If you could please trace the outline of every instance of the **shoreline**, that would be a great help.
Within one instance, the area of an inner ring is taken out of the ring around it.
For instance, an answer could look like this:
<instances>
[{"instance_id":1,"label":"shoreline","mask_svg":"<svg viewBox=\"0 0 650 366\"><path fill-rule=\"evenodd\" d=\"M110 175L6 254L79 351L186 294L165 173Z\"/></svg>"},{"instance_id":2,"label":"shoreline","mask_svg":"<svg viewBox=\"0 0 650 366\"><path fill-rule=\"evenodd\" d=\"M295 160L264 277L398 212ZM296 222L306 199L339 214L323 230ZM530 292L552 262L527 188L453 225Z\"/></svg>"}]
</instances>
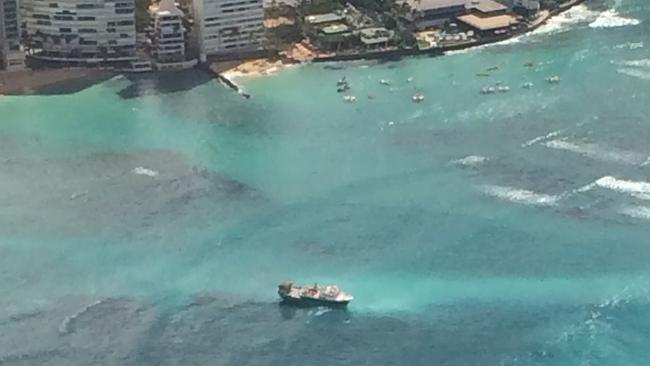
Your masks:
<instances>
[{"instance_id":1,"label":"shoreline","mask_svg":"<svg viewBox=\"0 0 650 366\"><path fill-rule=\"evenodd\" d=\"M505 36L499 36L481 39L476 41L427 49L398 49L366 52L362 53L319 54L311 52L313 56L300 59L290 58L286 55L270 58L261 58L245 60L214 62L198 67L204 69L209 69L224 85L247 98L251 96L237 83L242 80L275 75L295 65L310 63L338 62L368 60L397 60L410 56L428 56L433 57L444 56L449 52L466 50L490 44L495 44L529 34L547 23L553 18L572 8L585 2L587 0L571 0L554 9L543 11L538 18L531 22L528 29ZM12 72L0 71L0 95L50 95L75 93L102 82L122 73L118 71L92 68L75 67L73 68L31 69ZM300 48L301 43L296 43L293 48Z\"/></svg>"},{"instance_id":2,"label":"shoreline","mask_svg":"<svg viewBox=\"0 0 650 366\"><path fill-rule=\"evenodd\" d=\"M345 53L316 57L310 60L297 62L291 62L284 59L273 61L269 59L261 59L242 61L222 70L216 70L211 66L213 70L219 77L227 80L227 84L237 85L236 91L241 89L235 81L247 78L254 78L264 76L274 75L292 65L308 63L337 62L368 60L396 60L410 56L428 56L433 57L444 56L449 52L467 50L474 48L505 41L529 34L546 24L553 18L586 1L587 0L570 0L554 9L542 11L540 18L531 23L530 27L524 31L515 33L505 36L488 38L474 42L427 49L399 49L388 51L379 51L360 53Z\"/></svg>"}]
</instances>

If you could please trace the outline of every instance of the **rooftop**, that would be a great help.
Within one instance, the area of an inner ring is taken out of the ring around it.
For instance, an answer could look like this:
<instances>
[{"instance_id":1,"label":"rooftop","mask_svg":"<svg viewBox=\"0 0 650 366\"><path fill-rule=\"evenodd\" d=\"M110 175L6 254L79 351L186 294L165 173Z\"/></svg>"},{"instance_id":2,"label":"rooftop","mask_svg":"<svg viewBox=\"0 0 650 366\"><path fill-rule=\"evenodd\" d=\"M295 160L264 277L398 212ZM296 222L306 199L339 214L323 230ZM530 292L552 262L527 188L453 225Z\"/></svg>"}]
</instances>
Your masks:
<instances>
[{"instance_id":1,"label":"rooftop","mask_svg":"<svg viewBox=\"0 0 650 366\"><path fill-rule=\"evenodd\" d=\"M272 18L268 18L264 20L264 24L266 28L275 28L284 25L294 25L295 21L286 17L280 16L281 17Z\"/></svg>"},{"instance_id":2,"label":"rooftop","mask_svg":"<svg viewBox=\"0 0 650 366\"><path fill-rule=\"evenodd\" d=\"M307 23L312 24L320 24L340 21L345 19L345 15L338 13L325 13L323 14L319 14L309 15L305 17Z\"/></svg>"},{"instance_id":3,"label":"rooftop","mask_svg":"<svg viewBox=\"0 0 650 366\"><path fill-rule=\"evenodd\" d=\"M385 43L391 40L394 35L394 31L381 27L375 27L371 28L367 28L360 30L360 37L361 41L365 44L376 44Z\"/></svg>"},{"instance_id":4,"label":"rooftop","mask_svg":"<svg viewBox=\"0 0 650 366\"><path fill-rule=\"evenodd\" d=\"M470 10L474 9L484 13L488 13L495 12L504 11L508 9L505 5L493 0L469 0L466 5L466 9Z\"/></svg>"},{"instance_id":5,"label":"rooftop","mask_svg":"<svg viewBox=\"0 0 650 366\"><path fill-rule=\"evenodd\" d=\"M444 8L465 6L467 0L405 0L412 9L421 11L441 9Z\"/></svg>"},{"instance_id":6,"label":"rooftop","mask_svg":"<svg viewBox=\"0 0 650 366\"><path fill-rule=\"evenodd\" d=\"M348 25L342 24L332 24L334 25L327 26L323 28L322 27L322 32L329 35L334 34L342 33L348 31L349 29Z\"/></svg>"},{"instance_id":7,"label":"rooftop","mask_svg":"<svg viewBox=\"0 0 650 366\"><path fill-rule=\"evenodd\" d=\"M460 16L457 19L462 22L482 31L493 30L508 27L514 25L518 23L517 19L513 16L509 15L503 15L483 17L478 16L474 14L470 14L466 15Z\"/></svg>"},{"instance_id":8,"label":"rooftop","mask_svg":"<svg viewBox=\"0 0 650 366\"><path fill-rule=\"evenodd\" d=\"M178 8L173 0L162 0L157 4L152 5L149 7L149 11L155 14L162 16L167 16L172 15L183 16L183 12Z\"/></svg>"}]
</instances>

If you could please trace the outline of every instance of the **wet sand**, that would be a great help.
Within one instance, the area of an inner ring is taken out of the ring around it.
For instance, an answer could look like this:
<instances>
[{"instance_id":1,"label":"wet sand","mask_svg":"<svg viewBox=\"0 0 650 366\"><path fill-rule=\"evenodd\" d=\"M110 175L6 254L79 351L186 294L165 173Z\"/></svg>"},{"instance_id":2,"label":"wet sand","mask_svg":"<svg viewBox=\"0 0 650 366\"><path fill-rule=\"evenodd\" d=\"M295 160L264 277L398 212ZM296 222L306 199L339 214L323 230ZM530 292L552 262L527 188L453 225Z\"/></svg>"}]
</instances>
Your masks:
<instances>
[{"instance_id":1,"label":"wet sand","mask_svg":"<svg viewBox=\"0 0 650 366\"><path fill-rule=\"evenodd\" d=\"M28 69L23 71L11 72L0 72L0 94L9 95L60 94L66 94L75 93L111 78L118 74L114 71L84 68L63 68L59 69L42 69L34 70Z\"/></svg>"}]
</instances>

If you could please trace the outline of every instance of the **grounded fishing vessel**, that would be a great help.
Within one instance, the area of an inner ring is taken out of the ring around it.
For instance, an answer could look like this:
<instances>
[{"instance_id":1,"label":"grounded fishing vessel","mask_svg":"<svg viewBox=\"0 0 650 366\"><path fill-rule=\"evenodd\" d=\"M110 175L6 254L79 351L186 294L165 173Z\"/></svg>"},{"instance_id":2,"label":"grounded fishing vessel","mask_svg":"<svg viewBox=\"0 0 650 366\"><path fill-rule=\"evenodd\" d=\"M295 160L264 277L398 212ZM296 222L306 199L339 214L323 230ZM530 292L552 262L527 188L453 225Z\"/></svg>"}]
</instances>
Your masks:
<instances>
[{"instance_id":1,"label":"grounded fishing vessel","mask_svg":"<svg viewBox=\"0 0 650 366\"><path fill-rule=\"evenodd\" d=\"M278 285L278 293L284 302L301 306L346 306L349 302L353 300L353 295L340 290L337 286L333 285L324 287L320 287L316 284L310 287L304 286L297 286L290 282L286 282Z\"/></svg>"}]
</instances>

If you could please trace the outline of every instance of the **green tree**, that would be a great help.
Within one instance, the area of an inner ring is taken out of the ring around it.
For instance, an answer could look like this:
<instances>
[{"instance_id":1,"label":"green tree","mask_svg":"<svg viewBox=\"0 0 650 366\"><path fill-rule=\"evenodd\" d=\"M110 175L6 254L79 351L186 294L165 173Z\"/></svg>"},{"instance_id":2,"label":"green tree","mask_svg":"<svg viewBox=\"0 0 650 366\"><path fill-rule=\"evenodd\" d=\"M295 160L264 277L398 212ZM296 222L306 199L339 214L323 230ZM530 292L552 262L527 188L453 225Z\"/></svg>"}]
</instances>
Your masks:
<instances>
[{"instance_id":1,"label":"green tree","mask_svg":"<svg viewBox=\"0 0 650 366\"><path fill-rule=\"evenodd\" d=\"M149 23L149 19L148 8L151 4L151 0L135 0L135 7L136 29L137 32L143 32L146 27L147 27Z\"/></svg>"}]
</instances>

